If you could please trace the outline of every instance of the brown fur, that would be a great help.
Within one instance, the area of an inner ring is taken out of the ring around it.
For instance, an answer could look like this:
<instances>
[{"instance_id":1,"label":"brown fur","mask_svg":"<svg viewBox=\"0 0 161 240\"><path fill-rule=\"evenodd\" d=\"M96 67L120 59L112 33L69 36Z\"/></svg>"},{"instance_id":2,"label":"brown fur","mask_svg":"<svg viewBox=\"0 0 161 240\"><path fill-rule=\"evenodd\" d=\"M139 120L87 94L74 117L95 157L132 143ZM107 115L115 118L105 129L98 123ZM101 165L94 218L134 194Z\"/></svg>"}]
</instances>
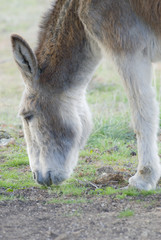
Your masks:
<instances>
[{"instance_id":1,"label":"brown fur","mask_svg":"<svg viewBox=\"0 0 161 240\"><path fill-rule=\"evenodd\" d=\"M133 9L136 13L137 15L143 19L145 23L149 25L152 29L154 31L158 34L160 35L161 33L161 0L130 0L130 3Z\"/></svg>"},{"instance_id":2,"label":"brown fur","mask_svg":"<svg viewBox=\"0 0 161 240\"><path fill-rule=\"evenodd\" d=\"M54 10L51 14L48 21L46 21L42 28L43 28L43 37L40 38L40 42L36 51L36 55L39 63L39 67L41 68L42 72L40 82L47 82L56 87L57 89L62 87L64 84L63 80L67 81L63 78L60 82L60 76L62 71L60 69L64 62L68 59L69 63L65 71L69 72L74 71L72 61L73 56L77 51L81 51L84 46L86 39L86 37L82 23L78 17L77 12L79 2L78 0L74 1L68 0L62 0L58 1L54 8ZM54 19L54 27L53 24L53 17ZM54 73L54 79L52 78ZM67 80L70 81L70 79Z\"/></svg>"},{"instance_id":3,"label":"brown fur","mask_svg":"<svg viewBox=\"0 0 161 240\"><path fill-rule=\"evenodd\" d=\"M94 1L90 0L85 1L81 1L79 12L80 17L87 27L89 31L93 36L97 36L100 42L106 44L106 47L113 52L117 53L123 51L132 51L138 47L143 40L141 29L138 29L138 32L132 33L134 32L130 30L135 27L138 21L136 14L133 11L128 1L111 0L107 1L103 1L97 0Z\"/></svg>"},{"instance_id":4,"label":"brown fur","mask_svg":"<svg viewBox=\"0 0 161 240\"><path fill-rule=\"evenodd\" d=\"M36 55L39 57L40 61L43 57L45 53L45 45L47 44L48 40L53 38L54 32L55 32L57 23L59 18L60 12L66 0L55 0L53 3L53 7L44 15L43 20L40 26L39 40L38 47L36 50ZM54 12L53 10L54 8Z\"/></svg>"}]
</instances>

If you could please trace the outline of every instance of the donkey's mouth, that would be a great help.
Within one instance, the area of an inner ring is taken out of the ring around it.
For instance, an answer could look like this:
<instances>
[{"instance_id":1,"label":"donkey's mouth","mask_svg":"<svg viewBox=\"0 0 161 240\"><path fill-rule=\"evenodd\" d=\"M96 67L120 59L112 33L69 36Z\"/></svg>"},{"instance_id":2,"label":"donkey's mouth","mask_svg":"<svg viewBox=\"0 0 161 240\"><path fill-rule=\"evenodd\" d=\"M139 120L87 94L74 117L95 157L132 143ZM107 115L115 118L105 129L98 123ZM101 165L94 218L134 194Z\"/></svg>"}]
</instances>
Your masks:
<instances>
[{"instance_id":1,"label":"donkey's mouth","mask_svg":"<svg viewBox=\"0 0 161 240\"><path fill-rule=\"evenodd\" d=\"M51 186L53 184L58 185L60 184L68 178L69 177L65 177L64 175L61 174L63 173L57 174L55 176L54 172L50 171L48 171L45 175L44 177L40 171L36 171L34 172L33 173L33 177L36 182L41 185L47 186Z\"/></svg>"}]
</instances>

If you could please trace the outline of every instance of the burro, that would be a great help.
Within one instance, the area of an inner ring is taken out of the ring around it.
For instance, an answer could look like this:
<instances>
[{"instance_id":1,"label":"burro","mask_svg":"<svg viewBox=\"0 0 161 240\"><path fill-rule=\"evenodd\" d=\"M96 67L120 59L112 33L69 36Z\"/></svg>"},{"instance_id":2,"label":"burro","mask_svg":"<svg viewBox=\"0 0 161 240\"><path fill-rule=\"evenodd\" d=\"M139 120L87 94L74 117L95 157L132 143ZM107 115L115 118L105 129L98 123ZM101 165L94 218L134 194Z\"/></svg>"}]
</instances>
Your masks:
<instances>
[{"instance_id":1,"label":"burro","mask_svg":"<svg viewBox=\"0 0 161 240\"><path fill-rule=\"evenodd\" d=\"M91 130L91 116L85 97L87 87L93 73L103 57L106 57L106 53L110 53L117 66L125 87L131 108L134 131L137 137L139 162L137 171L135 175L129 179L129 185L137 188L146 190L155 189L158 181L161 175L161 169L157 146L157 137L159 108L155 98L155 92L152 86L152 63L161 60L161 0L67 0L58 0L53 2L52 8L48 11L43 19L38 37L38 44L34 53L27 42L20 36L15 34L11 36L14 58L23 76L25 87L20 107L20 114L22 119L30 164L35 180L40 184L47 185L58 184L70 177L73 170L77 163L79 150L84 146Z\"/></svg>"}]
</instances>

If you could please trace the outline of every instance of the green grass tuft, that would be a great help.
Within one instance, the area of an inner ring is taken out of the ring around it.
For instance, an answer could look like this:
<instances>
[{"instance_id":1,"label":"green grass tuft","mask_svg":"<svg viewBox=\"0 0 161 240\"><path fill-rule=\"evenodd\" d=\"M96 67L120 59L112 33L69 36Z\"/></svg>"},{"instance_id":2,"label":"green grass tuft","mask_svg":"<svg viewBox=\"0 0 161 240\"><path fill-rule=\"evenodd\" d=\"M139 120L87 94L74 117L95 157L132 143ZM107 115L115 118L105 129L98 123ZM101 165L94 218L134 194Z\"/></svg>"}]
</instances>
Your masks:
<instances>
[{"instance_id":1,"label":"green grass tuft","mask_svg":"<svg viewBox=\"0 0 161 240\"><path fill-rule=\"evenodd\" d=\"M5 201L14 200L16 198L13 196L0 195L0 202Z\"/></svg>"},{"instance_id":2,"label":"green grass tuft","mask_svg":"<svg viewBox=\"0 0 161 240\"><path fill-rule=\"evenodd\" d=\"M46 203L51 204L75 204L84 203L91 202L85 198L72 199L68 199L56 198L57 199L52 199Z\"/></svg>"},{"instance_id":3,"label":"green grass tuft","mask_svg":"<svg viewBox=\"0 0 161 240\"><path fill-rule=\"evenodd\" d=\"M129 209L128 209L126 210L125 210L121 212L120 213L118 216L120 218L125 218L129 217L134 216L134 211Z\"/></svg>"}]
</instances>

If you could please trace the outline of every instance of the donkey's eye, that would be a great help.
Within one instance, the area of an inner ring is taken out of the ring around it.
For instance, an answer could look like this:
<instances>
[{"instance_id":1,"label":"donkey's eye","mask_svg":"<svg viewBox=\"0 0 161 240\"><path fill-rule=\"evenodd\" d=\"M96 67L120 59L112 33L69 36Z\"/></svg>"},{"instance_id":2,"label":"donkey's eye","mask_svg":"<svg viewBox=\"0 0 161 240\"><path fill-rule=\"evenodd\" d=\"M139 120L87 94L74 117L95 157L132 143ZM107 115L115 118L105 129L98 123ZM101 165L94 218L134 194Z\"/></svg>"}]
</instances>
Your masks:
<instances>
[{"instance_id":1,"label":"donkey's eye","mask_svg":"<svg viewBox=\"0 0 161 240\"><path fill-rule=\"evenodd\" d=\"M27 115L26 117L25 115L25 119L28 123L29 122L33 119L33 115Z\"/></svg>"}]
</instances>

